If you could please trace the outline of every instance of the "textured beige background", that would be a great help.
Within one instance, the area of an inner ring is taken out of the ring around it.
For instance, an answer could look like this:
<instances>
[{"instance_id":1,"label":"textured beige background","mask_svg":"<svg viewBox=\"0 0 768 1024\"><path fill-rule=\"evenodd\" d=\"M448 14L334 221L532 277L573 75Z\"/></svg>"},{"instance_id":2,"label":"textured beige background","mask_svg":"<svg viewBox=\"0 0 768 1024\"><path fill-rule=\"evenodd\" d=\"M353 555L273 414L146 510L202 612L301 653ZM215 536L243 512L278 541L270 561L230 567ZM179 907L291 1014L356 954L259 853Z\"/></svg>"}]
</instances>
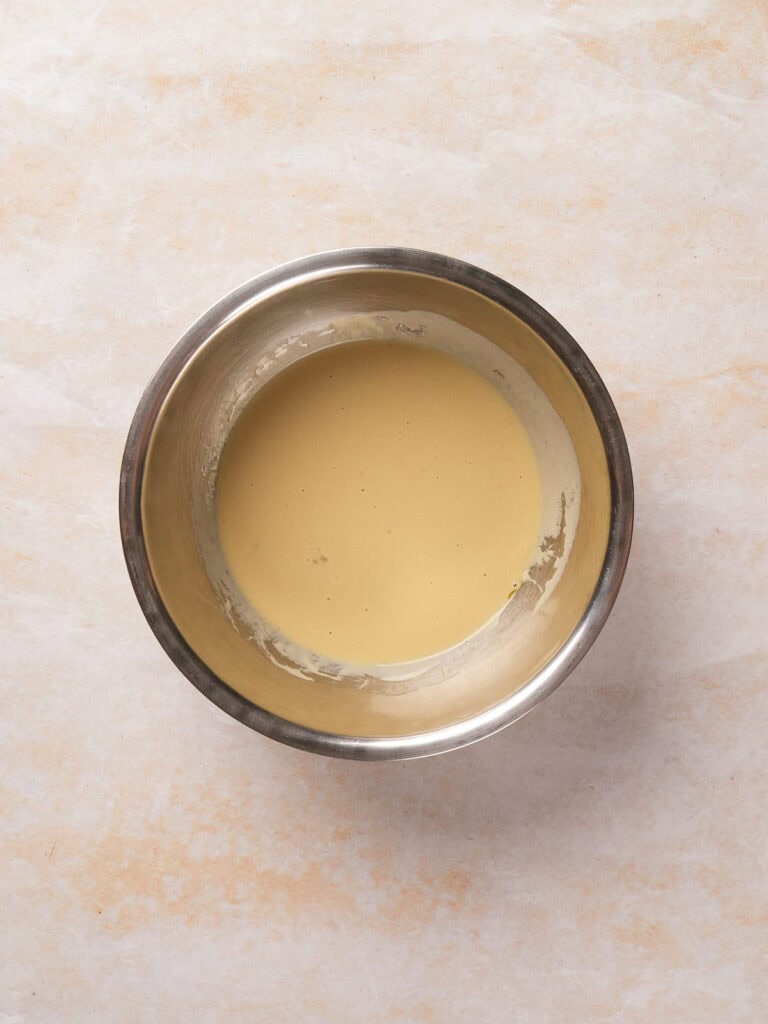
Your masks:
<instances>
[{"instance_id":1,"label":"textured beige background","mask_svg":"<svg viewBox=\"0 0 768 1024\"><path fill-rule=\"evenodd\" d=\"M641 3L439 2L114 2L4 0L0 14L2 273L2 750L0 842L0 1024L178 1022L666 1022L756 1024L768 1014L766 511L766 36L766 7L755 0L645 0ZM325 761L263 740L210 706L170 665L143 622L122 564L116 521L117 478L123 438L142 388L170 344L203 309L235 285L279 261L317 250L363 243L410 244L462 256L510 279L548 307L585 346L615 395L634 457L638 495L636 541L624 590L605 632L571 680L523 722L478 746L428 761L376 766Z\"/></svg>"}]
</instances>

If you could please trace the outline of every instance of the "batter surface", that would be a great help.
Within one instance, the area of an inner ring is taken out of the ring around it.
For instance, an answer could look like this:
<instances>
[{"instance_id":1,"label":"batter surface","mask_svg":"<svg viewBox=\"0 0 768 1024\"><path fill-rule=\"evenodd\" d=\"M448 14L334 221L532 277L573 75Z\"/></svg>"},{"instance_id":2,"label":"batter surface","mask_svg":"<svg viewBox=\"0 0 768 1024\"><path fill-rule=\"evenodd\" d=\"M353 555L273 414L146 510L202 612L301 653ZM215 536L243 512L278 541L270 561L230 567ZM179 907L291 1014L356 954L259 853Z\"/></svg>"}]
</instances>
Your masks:
<instances>
[{"instance_id":1,"label":"batter surface","mask_svg":"<svg viewBox=\"0 0 768 1024\"><path fill-rule=\"evenodd\" d=\"M457 643L475 631L502 607L533 560L542 512L539 473L531 442L518 416L486 379L453 357L415 343L368 341L347 343L310 355L286 369L260 390L237 421L223 451L217 480L216 509L222 550L240 590L258 613L289 639L331 659L359 663L392 663L426 656Z\"/></svg>"}]
</instances>

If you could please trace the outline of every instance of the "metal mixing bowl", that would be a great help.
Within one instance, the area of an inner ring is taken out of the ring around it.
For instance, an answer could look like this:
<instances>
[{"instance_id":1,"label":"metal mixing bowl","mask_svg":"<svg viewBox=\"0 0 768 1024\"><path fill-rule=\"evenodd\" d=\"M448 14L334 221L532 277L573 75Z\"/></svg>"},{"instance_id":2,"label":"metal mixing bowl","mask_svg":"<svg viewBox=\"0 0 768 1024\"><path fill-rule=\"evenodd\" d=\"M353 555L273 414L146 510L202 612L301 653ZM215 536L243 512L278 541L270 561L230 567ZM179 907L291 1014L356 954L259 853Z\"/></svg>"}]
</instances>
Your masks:
<instances>
[{"instance_id":1,"label":"metal mixing bowl","mask_svg":"<svg viewBox=\"0 0 768 1024\"><path fill-rule=\"evenodd\" d=\"M604 384L579 346L549 314L515 287L469 264L427 252L395 248L345 250L308 257L270 271L226 296L189 329L160 367L140 401L127 439L120 480L120 524L127 567L143 613L166 652L198 689L240 722L285 743L323 754L369 760L423 756L459 747L491 734L524 715L562 682L595 640L618 594L628 557L633 519L633 489L628 451L619 419ZM324 346L374 337L407 340L448 350L483 373L512 402L528 427L540 461L545 510L539 554L524 583L502 611L477 634L448 651L407 665L359 666L327 663L275 633L240 596L219 551L214 508L217 463L232 423L253 394L286 365Z\"/></svg>"}]
</instances>

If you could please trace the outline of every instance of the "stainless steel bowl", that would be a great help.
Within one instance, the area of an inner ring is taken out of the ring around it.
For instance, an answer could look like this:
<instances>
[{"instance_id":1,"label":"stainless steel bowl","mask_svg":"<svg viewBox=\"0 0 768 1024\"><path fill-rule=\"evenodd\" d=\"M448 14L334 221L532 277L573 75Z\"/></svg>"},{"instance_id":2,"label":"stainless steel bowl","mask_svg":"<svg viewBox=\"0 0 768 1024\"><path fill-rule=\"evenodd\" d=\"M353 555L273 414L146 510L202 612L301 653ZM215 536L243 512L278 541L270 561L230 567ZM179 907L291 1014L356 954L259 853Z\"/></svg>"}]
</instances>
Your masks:
<instances>
[{"instance_id":1,"label":"stainless steel bowl","mask_svg":"<svg viewBox=\"0 0 768 1024\"><path fill-rule=\"evenodd\" d=\"M431 253L399 248L341 250L301 259L264 274L224 298L195 323L166 358L141 399L127 438L120 480L120 526L128 570L142 610L166 653L197 688L236 719L282 742L327 755L368 760L410 758L449 750L488 736L524 715L558 686L585 654L606 620L621 585L632 537L633 491L629 455L619 419L603 382L577 343L547 312L513 286L469 264ZM282 641L240 597L219 552L213 504L218 459L232 423L252 395L278 371L309 352L328 345L375 336L403 339L447 349L478 368L513 402L527 424L540 456L546 508L538 560L506 608L476 635L451 650L410 665L361 667L327 663Z\"/></svg>"}]
</instances>

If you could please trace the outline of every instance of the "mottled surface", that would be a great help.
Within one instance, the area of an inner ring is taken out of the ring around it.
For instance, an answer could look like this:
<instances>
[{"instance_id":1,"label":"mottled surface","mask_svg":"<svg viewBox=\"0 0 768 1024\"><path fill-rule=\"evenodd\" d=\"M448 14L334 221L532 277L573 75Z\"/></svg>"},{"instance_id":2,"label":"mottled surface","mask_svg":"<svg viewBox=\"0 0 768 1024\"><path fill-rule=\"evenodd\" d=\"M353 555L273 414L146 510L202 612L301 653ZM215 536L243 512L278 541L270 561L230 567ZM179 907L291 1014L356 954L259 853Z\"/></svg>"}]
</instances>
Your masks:
<instances>
[{"instance_id":1,"label":"mottled surface","mask_svg":"<svg viewBox=\"0 0 768 1024\"><path fill-rule=\"evenodd\" d=\"M300 2L4 2L0 11L2 371L2 754L0 840L0 1022L408 1022L496 1021L757 1024L768 1007L766 523L766 17L763 4L720 0L513 4ZM570 681L519 725L470 749L422 762L372 765L335 763L283 748L246 730L205 701L172 667L145 626L121 564L115 494L123 438L142 388L170 344L205 307L242 280L290 256L365 242L411 244L467 258L517 283L555 313L587 349L615 395L633 453L638 495L636 541L623 593L601 639Z\"/></svg>"}]
</instances>

